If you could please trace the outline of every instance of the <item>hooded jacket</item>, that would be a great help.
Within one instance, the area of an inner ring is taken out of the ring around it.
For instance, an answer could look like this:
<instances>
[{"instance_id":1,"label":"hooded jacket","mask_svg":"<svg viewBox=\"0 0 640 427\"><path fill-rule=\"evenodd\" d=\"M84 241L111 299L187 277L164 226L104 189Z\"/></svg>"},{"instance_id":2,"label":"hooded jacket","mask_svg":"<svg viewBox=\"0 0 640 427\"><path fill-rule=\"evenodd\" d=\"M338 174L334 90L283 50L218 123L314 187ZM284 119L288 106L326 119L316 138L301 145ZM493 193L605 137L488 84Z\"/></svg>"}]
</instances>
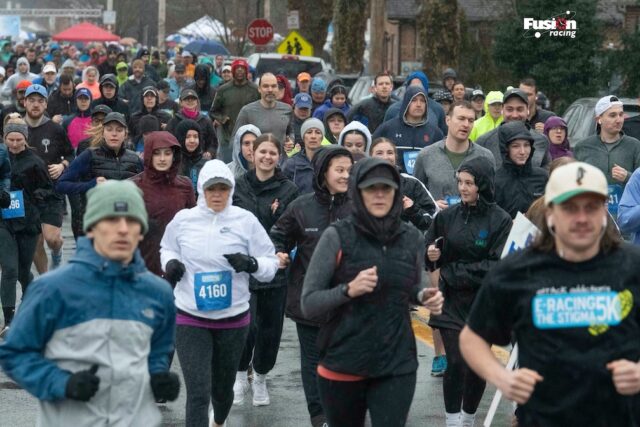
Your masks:
<instances>
[{"instance_id":1,"label":"hooded jacket","mask_svg":"<svg viewBox=\"0 0 640 427\"><path fill-rule=\"evenodd\" d=\"M546 120L544 127L544 134L549 140L549 152L552 160L561 157L573 157L573 153L568 138L568 128L567 124L563 118L556 116L552 116ZM565 131L565 137L562 143L558 145L551 142L549 136L550 130L556 127L563 127Z\"/></svg>"},{"instance_id":2,"label":"hooded jacket","mask_svg":"<svg viewBox=\"0 0 640 427\"><path fill-rule=\"evenodd\" d=\"M445 136L448 132L448 128L446 124L446 115L441 105L436 101L430 97L427 97L428 107L429 113L427 117L428 122L433 126L437 126ZM404 85L408 87L413 79L419 79L422 83L425 93L429 93L429 78L421 71L415 71L406 78ZM394 102L385 113L384 122L388 121L399 116L401 108L402 102Z\"/></svg>"},{"instance_id":3,"label":"hooded jacket","mask_svg":"<svg viewBox=\"0 0 640 427\"><path fill-rule=\"evenodd\" d=\"M347 116L349 121L358 121L364 124L368 127L369 131L373 133L384 122L385 114L392 103L392 99L391 96L387 102L382 101L376 96L369 96L350 108Z\"/></svg>"},{"instance_id":4,"label":"hooded jacket","mask_svg":"<svg viewBox=\"0 0 640 427\"><path fill-rule=\"evenodd\" d=\"M248 124L239 128L234 137L233 153L232 155L233 161L227 164L236 179L237 179L246 173L248 169L248 164L242 153L241 141L243 136L247 133L253 134L257 137L261 135L260 131L255 125Z\"/></svg>"},{"instance_id":5,"label":"hooded jacket","mask_svg":"<svg viewBox=\"0 0 640 427\"><path fill-rule=\"evenodd\" d=\"M443 135L439 128L430 125L427 121L429 106L427 102L422 119L419 123L412 124L407 122L406 117L410 103L416 96L423 96L426 100L428 97L422 88L415 86L409 86L406 91L401 106L401 115L382 124L373 134L373 139L380 137L385 137L395 142L397 149L397 162L401 172L407 171L411 172L412 168L405 165L412 159L417 158L420 149L442 139Z\"/></svg>"},{"instance_id":6,"label":"hooded jacket","mask_svg":"<svg viewBox=\"0 0 640 427\"><path fill-rule=\"evenodd\" d=\"M270 282L274 277L278 269L279 261L275 254L274 246L265 230L256 217L249 211L232 205L235 182L233 175L227 166L220 160L211 160L204 165L198 179L198 201L194 208L181 210L167 226L161 242L161 261L164 269L170 260L177 259L185 265L186 271L174 290L176 306L181 310L192 316L210 319L224 319L244 313L249 310L249 282L250 276L261 282ZM196 274L218 272L230 275L229 291L231 295L230 305L226 308L205 311L198 308L196 297L200 292L197 288ZM231 183L232 187L226 207L218 214L207 206L202 184L215 177L223 178ZM258 270L250 275L246 272L236 273L223 255L239 252L257 258Z\"/></svg>"},{"instance_id":7,"label":"hooded jacket","mask_svg":"<svg viewBox=\"0 0 640 427\"><path fill-rule=\"evenodd\" d=\"M120 89L120 96L124 99L128 101L129 110L131 115L143 109L142 96L142 92L145 87L150 86L155 87L155 82L151 78L144 74L143 75L140 82L137 82L132 74Z\"/></svg>"},{"instance_id":8,"label":"hooded jacket","mask_svg":"<svg viewBox=\"0 0 640 427\"><path fill-rule=\"evenodd\" d=\"M194 81L197 83L193 86L198 96L200 103L201 111L209 112L213 103L213 100L215 96L215 91L211 88L210 83L211 74L207 65L203 64L200 64L195 67L194 76ZM198 88L197 81L200 79L205 80L206 84L203 88Z\"/></svg>"},{"instance_id":9,"label":"hooded jacket","mask_svg":"<svg viewBox=\"0 0 640 427\"><path fill-rule=\"evenodd\" d=\"M139 125L140 119L144 116L150 114L155 116L161 124L167 125L172 118L170 114L163 110L159 109L159 99L156 95L156 103L152 110L148 111L144 105L143 94L144 90L140 92L139 98L140 96L141 109L131 115L129 122L129 129L132 135L140 136Z\"/></svg>"},{"instance_id":10,"label":"hooded jacket","mask_svg":"<svg viewBox=\"0 0 640 427\"><path fill-rule=\"evenodd\" d=\"M143 191L144 202L148 215L148 221L149 229L139 247L142 256L148 269L153 273L159 276L163 275L160 260L160 242L167 225L180 210L195 207L195 197L190 180L183 176L178 175L181 157L180 146L173 135L165 131L150 133L144 147L144 171L130 179ZM171 148L173 152L173 160L169 170L162 172L156 170L153 166L153 151L160 148Z\"/></svg>"},{"instance_id":11,"label":"hooded jacket","mask_svg":"<svg viewBox=\"0 0 640 427\"><path fill-rule=\"evenodd\" d=\"M328 122L329 118L337 115L343 118L345 124L347 124L347 120L346 115L343 111L337 108L331 108L326 111L322 120L325 128L325 138L332 144L338 144L338 141L331 132ZM294 131L296 135L295 143L299 143L303 140L300 134L300 128L304 120L300 120L299 123L294 124ZM294 114L293 118L297 119Z\"/></svg>"},{"instance_id":12,"label":"hooded jacket","mask_svg":"<svg viewBox=\"0 0 640 427\"><path fill-rule=\"evenodd\" d=\"M221 123L219 130L220 141L223 145L227 145L231 143L235 127L235 123L240 111L244 106L260 99L260 94L256 85L252 82L246 80L243 84L237 85L234 80L219 86L210 112L211 117Z\"/></svg>"},{"instance_id":13,"label":"hooded jacket","mask_svg":"<svg viewBox=\"0 0 640 427\"><path fill-rule=\"evenodd\" d=\"M525 213L536 199L543 195L548 178L547 170L531 165L535 149L531 146L531 152L524 166L518 166L509 158L508 149L510 143L520 135L524 138L530 134L523 122L510 122L499 127L500 148L503 162L503 167L496 172L495 186L496 190L496 203L514 218L518 212ZM529 136L529 142L533 139Z\"/></svg>"},{"instance_id":14,"label":"hooded jacket","mask_svg":"<svg viewBox=\"0 0 640 427\"><path fill-rule=\"evenodd\" d=\"M342 107L335 107L332 102L330 98L325 100L323 104L316 108L313 113L312 117L317 118L324 121L325 114L330 110L334 109L338 109L342 111L346 115L349 111L351 107L346 101Z\"/></svg>"},{"instance_id":15,"label":"hooded jacket","mask_svg":"<svg viewBox=\"0 0 640 427\"><path fill-rule=\"evenodd\" d=\"M118 62L116 66L116 76L119 86L121 86L128 81L129 76L128 74L128 64L125 62ZM117 70L122 68L126 68L127 70L126 72L122 72L122 73L118 72Z\"/></svg>"},{"instance_id":16,"label":"hooded jacket","mask_svg":"<svg viewBox=\"0 0 640 427\"><path fill-rule=\"evenodd\" d=\"M197 196L197 187L198 177L201 169L207 160L203 158L203 152L202 131L198 123L189 119L185 119L179 123L175 130L175 135L181 147L181 175L186 176L191 182L193 191ZM186 148L186 136L189 130L194 130L198 132L199 146L193 152L189 152Z\"/></svg>"},{"instance_id":17,"label":"hooded jacket","mask_svg":"<svg viewBox=\"0 0 640 427\"><path fill-rule=\"evenodd\" d=\"M429 265L430 269L440 268L440 287L445 299L442 315L432 316L429 324L435 327L462 330L474 299L488 270L498 261L512 225L511 217L494 202L494 170L487 158L477 157L463 162L459 170L467 172L473 176L479 192L479 198L475 206L462 202L440 212L434 220L426 235L427 248L439 237L445 238L441 256L437 263Z\"/></svg>"},{"instance_id":18,"label":"hooded jacket","mask_svg":"<svg viewBox=\"0 0 640 427\"><path fill-rule=\"evenodd\" d=\"M30 72L30 65L26 57L22 57L17 60L15 69L15 73L8 78L5 83L2 90L2 96L9 99L15 99L15 91L17 86L20 81L25 80L32 81L39 76ZM20 73L18 66L23 63L27 65L27 73Z\"/></svg>"},{"instance_id":19,"label":"hooded jacket","mask_svg":"<svg viewBox=\"0 0 640 427\"><path fill-rule=\"evenodd\" d=\"M0 364L5 372L31 394L40 400L37 426L58 426L133 425L160 426L162 418L154 399L150 383L150 375L169 371L169 354L173 351L175 330L175 308L169 284L149 272L137 250L132 261L126 266L103 257L96 252L90 239L82 237L77 242L78 248L74 257L66 264L29 284L29 297L25 299L11 326L12 331L0 347ZM65 398L65 389L72 373L88 369L94 364L98 365L99 390L87 403Z\"/></svg>"},{"instance_id":20,"label":"hooded jacket","mask_svg":"<svg viewBox=\"0 0 640 427\"><path fill-rule=\"evenodd\" d=\"M533 166L545 168L547 167L551 160L548 150L549 140L543 135L534 130L529 124L525 122L526 127L527 126L534 141L532 146L535 150L532 160ZM499 128L506 123L503 121L498 127L482 135L475 141L478 145L487 149L493 153L496 162L496 166L498 170L503 167L503 157L500 152L499 133Z\"/></svg>"},{"instance_id":21,"label":"hooded jacket","mask_svg":"<svg viewBox=\"0 0 640 427\"><path fill-rule=\"evenodd\" d=\"M109 107L114 112L118 112L126 116L127 121L130 116L129 112L129 108L128 104L123 101L119 96L119 84L117 78L114 74L106 74L101 77L99 87L100 92L102 96L98 99L94 100L92 104L92 108L98 105L105 105ZM116 89L114 97L108 100L104 95L103 91L103 87L106 82L110 82L114 84Z\"/></svg>"},{"instance_id":22,"label":"hooded jacket","mask_svg":"<svg viewBox=\"0 0 640 427\"><path fill-rule=\"evenodd\" d=\"M78 148L79 143L88 137L87 131L91 126L92 121L91 116L92 110L90 106L87 110L83 111L78 110L72 115L65 117L62 123L62 126L66 133L69 141L74 149ZM91 92L88 93L91 97Z\"/></svg>"},{"instance_id":23,"label":"hooded jacket","mask_svg":"<svg viewBox=\"0 0 640 427\"><path fill-rule=\"evenodd\" d=\"M193 120L197 122L201 128L202 136L201 142L203 150L212 154L214 158L218 145L218 139L211 119L200 112L197 117ZM173 134L180 121L187 119L180 110L169 121L165 129Z\"/></svg>"},{"instance_id":24,"label":"hooded jacket","mask_svg":"<svg viewBox=\"0 0 640 427\"><path fill-rule=\"evenodd\" d=\"M332 159L338 156L344 156L352 159L351 153L343 147L335 146L327 146L319 149L315 154L311 163L314 172L313 181L313 192L302 195L293 201L271 229L270 236L276 248L276 252L288 253L297 247L289 272L286 313L288 317L299 323L314 326L318 326L328 321L325 315L308 318L302 314L300 304L303 281L313 252L324 230L332 223L347 216L351 213L351 204L347 193L342 193L331 195L325 185L324 175Z\"/></svg>"},{"instance_id":25,"label":"hooded jacket","mask_svg":"<svg viewBox=\"0 0 640 427\"><path fill-rule=\"evenodd\" d=\"M274 176L265 181L259 181L254 168L237 178L233 199L233 204L251 212L257 217L267 233L293 200L298 197L298 190L294 183L285 177L277 167ZM271 283L260 283L251 277L250 284L251 290L279 287L286 286L286 277L285 270L279 270L274 279ZM279 201L277 209L273 212L272 207L275 200Z\"/></svg>"},{"instance_id":26,"label":"hooded jacket","mask_svg":"<svg viewBox=\"0 0 640 427\"><path fill-rule=\"evenodd\" d=\"M425 185L416 178L407 174L401 174L400 178L402 194L413 201L413 205L402 212L401 217L402 220L411 223L422 232L425 232L429 227L438 210L435 200Z\"/></svg>"},{"instance_id":27,"label":"hooded jacket","mask_svg":"<svg viewBox=\"0 0 640 427\"><path fill-rule=\"evenodd\" d=\"M355 166L351 177L349 191L353 202L351 216L330 226L323 234L315 250L305 277L302 298L302 312L310 316L332 312L331 322L321 326L319 337L320 365L333 371L372 378L407 374L416 371L418 365L415 341L408 309L410 303L418 304L418 294L423 286L424 258L425 249L423 236L415 227L401 220L403 193L396 190L390 212L384 218L377 218L369 213L362 199L362 192L357 186L372 174L387 169L397 184L401 186L401 179L395 167L382 159L369 158L359 161ZM363 269L373 266L377 267L378 280L374 292L354 298L349 298L341 294L340 284L350 283Z\"/></svg>"},{"instance_id":28,"label":"hooded jacket","mask_svg":"<svg viewBox=\"0 0 640 427\"><path fill-rule=\"evenodd\" d=\"M503 93L498 91L492 91L487 94L484 104L484 110L485 114L474 122L473 128L470 134L469 139L474 142L482 135L494 129L500 125L504 119L501 114L495 121L489 111L489 105L496 102L502 102L503 98Z\"/></svg>"},{"instance_id":29,"label":"hooded jacket","mask_svg":"<svg viewBox=\"0 0 640 427\"><path fill-rule=\"evenodd\" d=\"M97 68L92 66L91 68L87 67L82 72L82 82L76 86L76 89L83 88L87 88L91 93L93 101L102 97L100 86L100 79L99 81L100 76ZM87 73L90 69L94 69L98 73L96 81L92 85L88 84L86 77Z\"/></svg>"},{"instance_id":30,"label":"hooded jacket","mask_svg":"<svg viewBox=\"0 0 640 427\"><path fill-rule=\"evenodd\" d=\"M364 154L368 155L371 145L372 141L372 137L367 127L363 124L357 121L352 121L342 130L339 136L338 141L338 145L344 146L344 141L345 135L352 131L357 131L361 133L365 138L366 144Z\"/></svg>"}]
</instances>

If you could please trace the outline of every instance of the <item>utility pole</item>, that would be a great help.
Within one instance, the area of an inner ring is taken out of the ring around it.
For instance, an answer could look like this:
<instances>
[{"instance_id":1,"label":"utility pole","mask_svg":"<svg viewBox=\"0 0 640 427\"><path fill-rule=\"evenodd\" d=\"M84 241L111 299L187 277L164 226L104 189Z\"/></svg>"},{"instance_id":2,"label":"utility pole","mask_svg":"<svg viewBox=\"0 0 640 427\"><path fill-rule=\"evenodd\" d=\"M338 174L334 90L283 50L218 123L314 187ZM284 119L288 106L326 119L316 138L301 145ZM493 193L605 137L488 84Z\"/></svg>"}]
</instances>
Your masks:
<instances>
[{"instance_id":1,"label":"utility pole","mask_svg":"<svg viewBox=\"0 0 640 427\"><path fill-rule=\"evenodd\" d=\"M166 19L166 0L158 0L158 38L157 45L160 50L163 50L164 46L166 27L165 29Z\"/></svg>"},{"instance_id":2,"label":"utility pole","mask_svg":"<svg viewBox=\"0 0 640 427\"><path fill-rule=\"evenodd\" d=\"M383 71L385 62L384 53L385 23L386 25L386 0L370 0L370 33L369 42L370 46L369 65L369 74L374 75Z\"/></svg>"}]
</instances>

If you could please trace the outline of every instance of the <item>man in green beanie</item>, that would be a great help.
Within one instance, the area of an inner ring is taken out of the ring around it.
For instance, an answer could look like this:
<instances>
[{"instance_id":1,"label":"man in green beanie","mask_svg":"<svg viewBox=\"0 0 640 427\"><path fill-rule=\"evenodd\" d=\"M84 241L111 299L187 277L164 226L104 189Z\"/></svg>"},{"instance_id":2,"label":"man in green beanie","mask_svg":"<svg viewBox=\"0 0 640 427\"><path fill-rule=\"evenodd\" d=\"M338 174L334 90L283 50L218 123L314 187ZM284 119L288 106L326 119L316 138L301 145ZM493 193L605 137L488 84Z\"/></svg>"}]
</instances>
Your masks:
<instances>
[{"instance_id":1,"label":"man in green beanie","mask_svg":"<svg viewBox=\"0 0 640 427\"><path fill-rule=\"evenodd\" d=\"M84 229L87 235L79 239L77 253L67 264L33 282L27 292L4 343L0 346L0 366L9 376L40 401L39 426L77 425L134 425L159 426L162 419L155 400L175 400L179 392L179 378L169 371L169 354L173 351L176 313L170 284L147 270L137 248L148 228L147 215L140 190L131 181L113 181L97 185L87 193L87 206L84 218Z\"/></svg>"}]
</instances>

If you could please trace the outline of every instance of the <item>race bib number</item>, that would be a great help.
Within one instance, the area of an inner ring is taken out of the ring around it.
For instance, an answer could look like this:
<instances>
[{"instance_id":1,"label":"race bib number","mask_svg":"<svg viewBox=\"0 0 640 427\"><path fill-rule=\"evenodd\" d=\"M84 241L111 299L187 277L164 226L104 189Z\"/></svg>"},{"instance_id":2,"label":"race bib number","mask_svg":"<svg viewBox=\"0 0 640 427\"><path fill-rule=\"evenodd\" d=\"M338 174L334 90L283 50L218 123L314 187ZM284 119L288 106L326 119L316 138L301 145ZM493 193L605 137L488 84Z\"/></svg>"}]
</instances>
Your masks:
<instances>
[{"instance_id":1,"label":"race bib number","mask_svg":"<svg viewBox=\"0 0 640 427\"><path fill-rule=\"evenodd\" d=\"M447 196L445 199L449 207L453 206L460 203L461 201L461 200L460 196Z\"/></svg>"},{"instance_id":2,"label":"race bib number","mask_svg":"<svg viewBox=\"0 0 640 427\"><path fill-rule=\"evenodd\" d=\"M414 172L414 168L416 160L419 154L419 151L405 151L403 154L404 163L405 167L405 171L412 176Z\"/></svg>"},{"instance_id":3,"label":"race bib number","mask_svg":"<svg viewBox=\"0 0 640 427\"><path fill-rule=\"evenodd\" d=\"M605 325L609 326L618 325L623 317L621 300L616 292L599 292L591 293L586 292L582 293L569 293L537 295L532 301L533 323L537 329L557 329L583 327L589 327L595 325Z\"/></svg>"},{"instance_id":4,"label":"race bib number","mask_svg":"<svg viewBox=\"0 0 640 427\"><path fill-rule=\"evenodd\" d=\"M222 310L231 306L232 300L232 275L230 271L223 271L219 272L196 273L194 277L194 289L196 305L198 309L203 311Z\"/></svg>"},{"instance_id":5,"label":"race bib number","mask_svg":"<svg viewBox=\"0 0 640 427\"><path fill-rule=\"evenodd\" d=\"M609 196L608 201L608 211L613 215L617 215L618 211L619 202L623 192L622 186L618 184L609 184L608 187L608 192Z\"/></svg>"},{"instance_id":6,"label":"race bib number","mask_svg":"<svg viewBox=\"0 0 640 427\"><path fill-rule=\"evenodd\" d=\"M2 219L9 219L22 218L25 216L24 199L22 190L19 190L10 192L11 201L9 207L5 209L2 209Z\"/></svg>"}]
</instances>

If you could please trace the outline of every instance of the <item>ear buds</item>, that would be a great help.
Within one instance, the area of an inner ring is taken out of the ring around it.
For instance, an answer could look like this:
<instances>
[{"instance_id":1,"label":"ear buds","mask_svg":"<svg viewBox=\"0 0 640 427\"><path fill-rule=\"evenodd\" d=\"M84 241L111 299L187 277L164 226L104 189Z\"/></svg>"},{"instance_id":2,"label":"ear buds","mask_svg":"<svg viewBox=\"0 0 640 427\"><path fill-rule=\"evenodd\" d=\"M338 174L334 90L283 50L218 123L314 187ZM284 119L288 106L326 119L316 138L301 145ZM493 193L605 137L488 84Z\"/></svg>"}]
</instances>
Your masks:
<instances>
[{"instance_id":1,"label":"ear buds","mask_svg":"<svg viewBox=\"0 0 640 427\"><path fill-rule=\"evenodd\" d=\"M602 221L602 225L603 229L607 229L606 228L608 224L608 220L607 216L604 216Z\"/></svg>"},{"instance_id":2,"label":"ear buds","mask_svg":"<svg viewBox=\"0 0 640 427\"><path fill-rule=\"evenodd\" d=\"M553 223L550 217L548 217L547 220L547 226L550 231L553 229Z\"/></svg>"}]
</instances>

